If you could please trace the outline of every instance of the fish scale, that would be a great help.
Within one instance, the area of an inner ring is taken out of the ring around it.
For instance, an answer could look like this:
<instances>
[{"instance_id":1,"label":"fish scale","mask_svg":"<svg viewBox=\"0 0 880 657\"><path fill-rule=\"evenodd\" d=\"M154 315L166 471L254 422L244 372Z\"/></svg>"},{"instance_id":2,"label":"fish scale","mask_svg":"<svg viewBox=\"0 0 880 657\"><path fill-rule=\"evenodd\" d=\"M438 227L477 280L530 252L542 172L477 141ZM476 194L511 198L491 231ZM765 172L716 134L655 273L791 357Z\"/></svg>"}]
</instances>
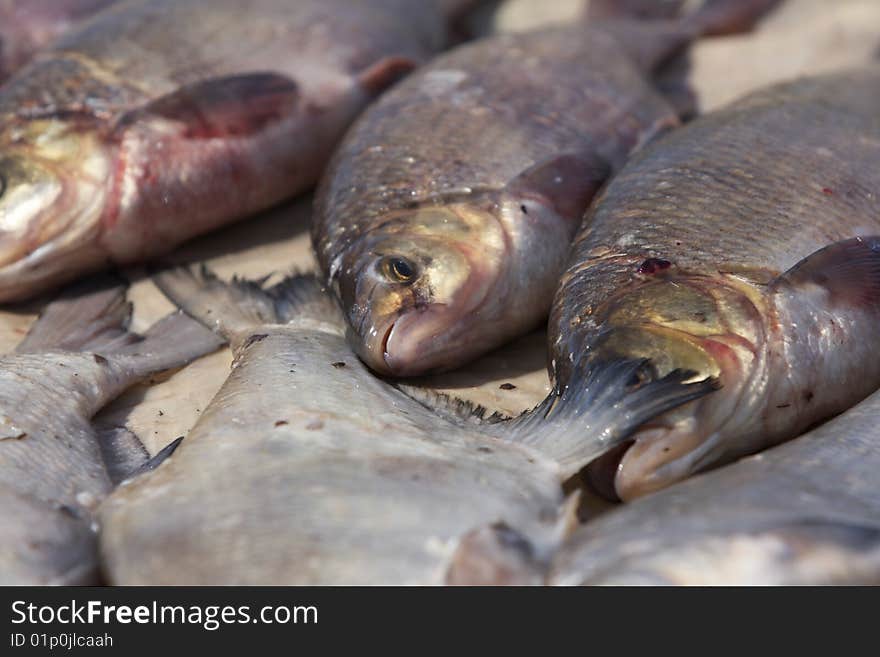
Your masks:
<instances>
[{"instance_id":1,"label":"fish scale","mask_svg":"<svg viewBox=\"0 0 880 657\"><path fill-rule=\"evenodd\" d=\"M693 38L688 31L664 31L639 33L654 46L652 55L632 53L627 41L633 22L580 25L489 38L457 48L431 62L380 99L355 124L333 158L318 191L311 237L322 269L337 289L349 320L353 344L368 365L381 373L407 376L452 368L534 327L543 319L555 280L582 211L601 182L637 148L659 132L678 123L676 109L653 87L649 68ZM382 257L395 258L416 277L403 286L382 278Z\"/></svg>"},{"instance_id":2,"label":"fish scale","mask_svg":"<svg viewBox=\"0 0 880 657\"><path fill-rule=\"evenodd\" d=\"M15 75L0 89L0 176L6 188L0 191L0 301L21 300L81 274L113 264L130 264L164 254L186 239L262 210L312 187L348 125L378 93L448 43L448 19L471 2L437 4L410 0L300 0L260 0L244 3L228 0L139 0L116 5L69 33Z\"/></svg>"},{"instance_id":3,"label":"fish scale","mask_svg":"<svg viewBox=\"0 0 880 657\"><path fill-rule=\"evenodd\" d=\"M603 192L585 218L556 293L550 319L551 372L557 391L582 385L581 379L611 366L616 360L647 359L642 383L678 371L707 382L717 379L721 389L658 417L628 437L633 446L594 463L590 470L597 486L607 491L609 476L619 497L629 498L650 492L691 474L788 439L860 401L880 385L880 368L867 351L876 338L880 292L880 138L876 109L880 104L880 71L864 69L794 81L760 91L669 134L633 157ZM594 456L595 437L583 436L582 454Z\"/></svg>"},{"instance_id":4,"label":"fish scale","mask_svg":"<svg viewBox=\"0 0 880 657\"><path fill-rule=\"evenodd\" d=\"M632 146L633 135L609 133L609 126L623 114L632 114L636 133L664 119L674 122L675 114L666 102L645 81L644 74L633 64L627 62L614 36L583 27L500 37L491 43L462 47L442 57L383 97L353 129L331 164L332 173L325 178L314 234L321 261L329 264L354 237L341 237L342 233L359 234L374 225L390 209L408 207L415 201L463 190L500 189L524 169L559 152L585 150L595 146L619 162L621 152ZM546 79L569 79L575 76L579 84L546 85ZM611 51L621 57L614 67L603 66Z\"/></svg>"},{"instance_id":5,"label":"fish scale","mask_svg":"<svg viewBox=\"0 0 880 657\"><path fill-rule=\"evenodd\" d=\"M228 377L172 459L152 473L118 489L101 511L101 546L105 571L114 584L289 584L307 585L443 584L454 553L469 552L465 536L472 531L501 522L519 532L535 559L545 559L561 538L567 518L556 465L523 448L482 433L475 423L444 418L370 373L346 344L339 312L314 277L293 277L269 293L241 281L225 284L208 275L171 270L157 276L160 287L192 315L210 323L229 338L236 359ZM272 300L279 301L277 318L266 316Z\"/></svg>"},{"instance_id":6,"label":"fish scale","mask_svg":"<svg viewBox=\"0 0 880 657\"><path fill-rule=\"evenodd\" d=\"M588 20L567 26L491 37L458 48L439 57L388 92L356 122L333 157L316 196L312 239L323 274L340 299L357 353L377 373L398 376L413 376L453 369L538 326L544 320L572 238L583 215L599 188L635 151L694 111L694 99L678 72L663 74L657 69L705 33L743 28L776 0L708 1L691 13L668 20L681 3L614 3L602 5L598 13L616 20ZM666 18L662 20L633 21L633 16Z\"/></svg>"},{"instance_id":7,"label":"fish scale","mask_svg":"<svg viewBox=\"0 0 880 657\"><path fill-rule=\"evenodd\" d=\"M849 115L815 106L810 88L804 93L795 86L789 94L779 93L759 109L751 107L754 101L746 100L663 139L662 147L635 158L603 195L576 241L571 258L582 267L590 262L590 250L605 246L612 249L622 234L635 236L627 245L627 254L668 257L684 268L710 272L742 269L749 266L783 272L817 249L872 226L872 217L880 216L880 200L872 190L880 190L880 172L868 164L880 157L880 145L852 137L861 134L876 134L878 125L870 114ZM586 307L594 307L606 290L631 277L631 269L623 269L618 280L582 286L577 299ZM865 73L852 83L871 90L877 85L874 73ZM880 105L880 98L865 94L863 110ZM847 144L835 154L835 143Z\"/></svg>"}]
</instances>

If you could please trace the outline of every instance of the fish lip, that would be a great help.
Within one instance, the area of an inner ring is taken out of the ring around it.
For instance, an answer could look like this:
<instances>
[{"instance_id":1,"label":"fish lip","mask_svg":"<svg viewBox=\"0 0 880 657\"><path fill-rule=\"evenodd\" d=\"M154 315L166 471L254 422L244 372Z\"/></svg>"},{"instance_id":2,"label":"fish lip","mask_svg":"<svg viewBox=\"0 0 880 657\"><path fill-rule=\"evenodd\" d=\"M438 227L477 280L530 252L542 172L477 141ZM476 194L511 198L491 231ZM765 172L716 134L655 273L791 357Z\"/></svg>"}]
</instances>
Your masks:
<instances>
[{"instance_id":1,"label":"fish lip","mask_svg":"<svg viewBox=\"0 0 880 657\"><path fill-rule=\"evenodd\" d=\"M388 344L398 320L394 320L388 327L383 336L381 347L382 358L390 372L392 366L389 362Z\"/></svg>"},{"instance_id":2,"label":"fish lip","mask_svg":"<svg viewBox=\"0 0 880 657\"><path fill-rule=\"evenodd\" d=\"M455 332L448 330L440 332L433 329L439 319L443 318L449 308L448 304L434 303L425 308L415 309L400 315L391 323L383 336L382 353L384 366L391 375L404 377L417 376L444 371L444 365L435 363L438 359L442 360L450 351L449 345L428 351L427 347L436 343L438 338ZM396 348L395 339L415 324L417 336L402 348ZM425 366L426 359L430 364ZM427 331L422 327L427 326Z\"/></svg>"}]
</instances>

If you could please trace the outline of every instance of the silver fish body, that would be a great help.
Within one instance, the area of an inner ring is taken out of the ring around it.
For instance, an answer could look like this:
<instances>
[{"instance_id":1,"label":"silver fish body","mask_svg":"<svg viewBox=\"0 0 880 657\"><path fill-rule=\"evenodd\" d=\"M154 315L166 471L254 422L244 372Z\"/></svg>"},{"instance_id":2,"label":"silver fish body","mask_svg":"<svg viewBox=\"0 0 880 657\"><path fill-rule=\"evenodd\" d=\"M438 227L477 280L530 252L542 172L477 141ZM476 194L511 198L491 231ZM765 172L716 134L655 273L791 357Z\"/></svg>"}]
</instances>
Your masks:
<instances>
[{"instance_id":1,"label":"silver fish body","mask_svg":"<svg viewBox=\"0 0 880 657\"><path fill-rule=\"evenodd\" d=\"M178 366L219 346L214 336L185 316L176 315L157 325L143 342L123 330L130 310L124 302L124 288L117 287L76 296L50 305L15 353L0 357L0 532L8 542L0 557L0 581L4 584L94 584L97 576L97 540L94 525L96 507L113 488L112 467L97 431L91 426L91 416L121 392L155 372Z\"/></svg>"},{"instance_id":2,"label":"silver fish body","mask_svg":"<svg viewBox=\"0 0 880 657\"><path fill-rule=\"evenodd\" d=\"M800 80L761 90L720 111L701 117L636 155L602 193L582 226L555 298L550 324L551 368L558 389L578 388L580 376L621 360L644 361L643 370L629 383L635 388L678 371L685 381L715 381L721 389L653 419L628 438L632 444L593 471L600 481L610 474L615 493L625 499L650 492L695 473L791 438L860 401L880 386L880 362L871 355L880 324L880 121L880 75L872 68ZM583 436L585 454L592 438Z\"/></svg>"},{"instance_id":3,"label":"silver fish body","mask_svg":"<svg viewBox=\"0 0 880 657\"><path fill-rule=\"evenodd\" d=\"M538 563L547 558L563 535L562 489L554 463L535 457L530 451L481 434L473 427L447 421L372 375L347 346L339 312L313 279L300 279L273 299L251 284L231 285L174 272L157 277L163 290L195 316L217 322L231 339L236 359L231 374L176 453L156 471L118 489L101 508L101 548L105 571L115 584L436 584L448 581L492 583L535 581ZM498 553L511 553L512 567L499 569Z\"/></svg>"}]
</instances>

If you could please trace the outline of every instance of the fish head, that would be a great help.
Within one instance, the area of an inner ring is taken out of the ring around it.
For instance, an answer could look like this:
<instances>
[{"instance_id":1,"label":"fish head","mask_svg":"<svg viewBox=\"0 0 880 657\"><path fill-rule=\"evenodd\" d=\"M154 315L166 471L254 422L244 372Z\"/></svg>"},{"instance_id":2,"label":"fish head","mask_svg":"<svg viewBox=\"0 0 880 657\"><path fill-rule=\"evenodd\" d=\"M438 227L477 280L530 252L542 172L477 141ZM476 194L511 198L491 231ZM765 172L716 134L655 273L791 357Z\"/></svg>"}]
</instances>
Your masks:
<instances>
[{"instance_id":1,"label":"fish head","mask_svg":"<svg viewBox=\"0 0 880 657\"><path fill-rule=\"evenodd\" d=\"M605 310L604 329L590 356L600 362L621 359L643 361L645 365L639 370L637 386L663 379L672 373L683 373L685 383L712 380L718 382L720 389L661 414L639 427L630 437L631 443L608 463L597 462L593 476L607 481L599 489L608 490L608 476L613 477L613 489L619 498L628 500L662 488L687 477L723 459L730 448L727 429L732 426L745 426L754 410L747 402L755 380L762 371L761 347L764 342L764 329L759 296L752 286L706 276L674 274L645 282L618 294Z\"/></svg>"},{"instance_id":2,"label":"fish head","mask_svg":"<svg viewBox=\"0 0 880 657\"><path fill-rule=\"evenodd\" d=\"M337 292L346 317L349 340L363 361L377 373L396 376L411 376L449 369L484 351L497 340L497 333L480 320L484 313L492 311L485 305L504 263L505 236L491 210L466 203L423 207L393 214L345 252L334 272Z\"/></svg>"},{"instance_id":3,"label":"fish head","mask_svg":"<svg viewBox=\"0 0 880 657\"><path fill-rule=\"evenodd\" d=\"M0 301L21 299L39 291L59 280L88 258L94 258L94 237L99 231L109 165L106 155L88 132L69 129L55 121L29 121L10 139L0 139Z\"/></svg>"}]
</instances>

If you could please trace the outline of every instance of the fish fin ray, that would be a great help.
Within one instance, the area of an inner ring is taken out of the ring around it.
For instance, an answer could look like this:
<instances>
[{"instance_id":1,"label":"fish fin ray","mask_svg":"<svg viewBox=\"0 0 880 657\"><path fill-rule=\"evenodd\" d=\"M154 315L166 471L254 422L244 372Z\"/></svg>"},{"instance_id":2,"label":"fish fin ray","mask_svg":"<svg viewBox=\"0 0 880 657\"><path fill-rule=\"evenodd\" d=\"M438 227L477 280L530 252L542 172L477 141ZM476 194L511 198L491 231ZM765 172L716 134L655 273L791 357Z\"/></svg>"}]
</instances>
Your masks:
<instances>
[{"instance_id":1,"label":"fish fin ray","mask_svg":"<svg viewBox=\"0 0 880 657\"><path fill-rule=\"evenodd\" d=\"M831 244L808 256L770 283L771 292L788 291L798 294L806 292L813 286L824 289L828 294L831 303L870 308L880 308L880 235L852 238Z\"/></svg>"},{"instance_id":2,"label":"fish fin ray","mask_svg":"<svg viewBox=\"0 0 880 657\"><path fill-rule=\"evenodd\" d=\"M590 0L587 10L586 16L588 20L625 19L645 20L670 19L679 16L684 6L684 0Z\"/></svg>"},{"instance_id":3,"label":"fish fin ray","mask_svg":"<svg viewBox=\"0 0 880 657\"><path fill-rule=\"evenodd\" d=\"M684 19L700 36L721 36L748 33L767 14L774 10L781 0L704 0L701 6Z\"/></svg>"},{"instance_id":4,"label":"fish fin ray","mask_svg":"<svg viewBox=\"0 0 880 657\"><path fill-rule=\"evenodd\" d=\"M112 482L116 485L127 478L131 472L143 466L150 458L149 453L139 438L126 427L113 426L111 427L96 427L98 440L105 466Z\"/></svg>"},{"instance_id":5,"label":"fish fin ray","mask_svg":"<svg viewBox=\"0 0 880 657\"><path fill-rule=\"evenodd\" d=\"M244 332L255 326L278 322L274 300L260 283L236 278L229 282L223 281L207 268L203 266L199 268L191 267L177 267L164 270L153 275L153 282L173 303L190 316L228 340L235 334Z\"/></svg>"},{"instance_id":6,"label":"fish fin ray","mask_svg":"<svg viewBox=\"0 0 880 657\"><path fill-rule=\"evenodd\" d=\"M301 318L332 324L343 329L343 318L338 306L317 276L312 273L294 273L277 284L268 291L274 301L277 315L280 321L288 322Z\"/></svg>"},{"instance_id":7,"label":"fish fin ray","mask_svg":"<svg viewBox=\"0 0 880 657\"><path fill-rule=\"evenodd\" d=\"M508 422L496 425L499 436L526 445L552 459L560 465L563 478L568 478L609 450L625 442L638 427L655 417L688 402L699 398L719 388L719 381L711 378L689 383L695 373L676 370L659 379L633 387L630 381L647 364L646 360L622 359L597 363L584 358L575 370L570 383L562 390L555 390L535 408Z\"/></svg>"},{"instance_id":8,"label":"fish fin ray","mask_svg":"<svg viewBox=\"0 0 880 657\"><path fill-rule=\"evenodd\" d=\"M101 275L76 284L63 291L60 296L47 305L20 344L16 347L16 353L37 353L50 350L81 351L105 350L135 341L137 337L127 331L133 307L126 300L127 282L113 275Z\"/></svg>"},{"instance_id":9,"label":"fish fin ray","mask_svg":"<svg viewBox=\"0 0 880 657\"><path fill-rule=\"evenodd\" d=\"M144 376L152 373L181 367L200 357L217 350L226 341L210 329L181 311L177 311L161 319L150 327L137 342L121 346L112 350L112 355L116 357L124 357L132 369Z\"/></svg>"},{"instance_id":10,"label":"fish fin ray","mask_svg":"<svg viewBox=\"0 0 880 657\"><path fill-rule=\"evenodd\" d=\"M156 469L170 457L179 447L185 438L181 436L172 441L158 452L153 457L149 458L138 467L130 471L124 478L125 481L130 480L152 471Z\"/></svg>"},{"instance_id":11,"label":"fish fin ray","mask_svg":"<svg viewBox=\"0 0 880 657\"><path fill-rule=\"evenodd\" d=\"M476 425L491 424L511 419L495 411L491 413L486 407L442 392L400 382L393 384L399 391L423 406L444 418L455 423L478 424Z\"/></svg>"}]
</instances>

